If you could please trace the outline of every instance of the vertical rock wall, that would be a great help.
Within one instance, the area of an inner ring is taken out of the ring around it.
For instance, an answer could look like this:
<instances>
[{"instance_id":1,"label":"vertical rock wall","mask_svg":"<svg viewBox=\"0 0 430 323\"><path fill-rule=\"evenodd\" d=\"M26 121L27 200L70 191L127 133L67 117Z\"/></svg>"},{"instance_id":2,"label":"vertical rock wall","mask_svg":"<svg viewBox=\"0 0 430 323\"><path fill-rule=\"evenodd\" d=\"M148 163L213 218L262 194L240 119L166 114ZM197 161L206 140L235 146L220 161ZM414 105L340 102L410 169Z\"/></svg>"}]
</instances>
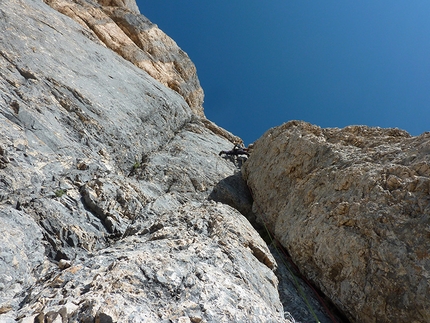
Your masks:
<instances>
[{"instance_id":1,"label":"vertical rock wall","mask_svg":"<svg viewBox=\"0 0 430 323\"><path fill-rule=\"evenodd\" d=\"M0 322L287 322L277 289L276 263L268 248L246 219L235 209L208 199L215 186L226 177L233 176L238 170L233 163L218 156L220 150L229 149L238 138L204 119L201 107L202 95L192 63L176 45L136 11L131 2L105 1L100 4L90 1L48 1L53 7L76 19L79 23L60 13L40 0L6 0L0 2L0 147L0 224L3 230L0 239Z\"/></svg>"},{"instance_id":2,"label":"vertical rock wall","mask_svg":"<svg viewBox=\"0 0 430 323\"><path fill-rule=\"evenodd\" d=\"M182 95L194 113L203 118L203 91L198 80L195 67L186 53L179 48L175 42L150 21L140 14L135 1L121 1L101 0L97 1L51 0L44 0L54 9L68 16L83 26L93 38L98 40L103 44L117 53L124 58L145 71L161 83Z\"/></svg>"},{"instance_id":3,"label":"vertical rock wall","mask_svg":"<svg viewBox=\"0 0 430 323\"><path fill-rule=\"evenodd\" d=\"M302 122L293 121L269 130L255 143L252 155L244 167L244 176L253 194L254 201L253 209L260 221L264 222L287 249L303 273L314 282L353 322L430 322L430 284L429 280L430 260L430 135L426 133L416 138L401 130L353 126L342 129L324 129Z\"/></svg>"}]
</instances>

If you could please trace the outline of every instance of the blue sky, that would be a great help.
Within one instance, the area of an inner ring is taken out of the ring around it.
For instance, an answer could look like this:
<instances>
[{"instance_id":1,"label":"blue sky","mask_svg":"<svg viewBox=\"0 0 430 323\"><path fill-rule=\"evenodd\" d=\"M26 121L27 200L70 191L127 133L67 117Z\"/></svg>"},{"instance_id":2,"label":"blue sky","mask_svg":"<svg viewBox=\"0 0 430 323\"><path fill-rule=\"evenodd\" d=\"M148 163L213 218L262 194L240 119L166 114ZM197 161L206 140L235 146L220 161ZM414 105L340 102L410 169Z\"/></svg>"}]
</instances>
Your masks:
<instances>
[{"instance_id":1,"label":"blue sky","mask_svg":"<svg viewBox=\"0 0 430 323\"><path fill-rule=\"evenodd\" d=\"M290 120L304 120L323 127L340 127L359 124L384 127L398 127L416 135L430 129L430 1L366 0L355 1L261 0L220 0L216 1L188 0L136 0L141 12L174 40L190 57L196 66L199 79L205 92L205 113L208 118L241 138L248 144L256 140L267 130Z\"/></svg>"}]
</instances>

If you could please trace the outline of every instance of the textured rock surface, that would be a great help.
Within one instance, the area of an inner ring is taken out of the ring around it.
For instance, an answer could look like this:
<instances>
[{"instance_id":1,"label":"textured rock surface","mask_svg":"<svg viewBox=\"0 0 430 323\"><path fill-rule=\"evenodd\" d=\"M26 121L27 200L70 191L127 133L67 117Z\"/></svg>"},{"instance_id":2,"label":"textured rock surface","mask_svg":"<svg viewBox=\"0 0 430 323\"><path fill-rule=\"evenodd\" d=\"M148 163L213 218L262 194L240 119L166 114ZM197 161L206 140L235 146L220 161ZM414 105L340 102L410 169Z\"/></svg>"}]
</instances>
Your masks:
<instances>
[{"instance_id":1,"label":"textured rock surface","mask_svg":"<svg viewBox=\"0 0 430 323\"><path fill-rule=\"evenodd\" d=\"M50 6L73 19L82 25L89 37L100 42L137 66L141 68L163 84L182 95L194 113L203 117L203 91L198 80L195 67L186 53L181 50L172 39L165 34L155 25L141 15L134 0L123 1L119 0L78 1L68 0L45 0Z\"/></svg>"},{"instance_id":2,"label":"textured rock surface","mask_svg":"<svg viewBox=\"0 0 430 323\"><path fill-rule=\"evenodd\" d=\"M0 223L3 229L0 239L0 322L264 322L315 321L304 300L299 297L287 269L279 256L273 257L269 249L244 216L253 219L252 198L238 167L243 161L232 161L218 156L219 151L229 149L242 140L203 117L203 95L192 63L173 41L140 14L134 0L45 0L0 0L0 166ZM307 297L321 323L330 322L310 293Z\"/></svg>"},{"instance_id":3,"label":"textured rock surface","mask_svg":"<svg viewBox=\"0 0 430 323\"><path fill-rule=\"evenodd\" d=\"M228 149L240 139L204 118L201 104L203 96L193 65L177 45L140 14L134 1L62 1L9 0L0 2L0 208L0 222L4 231L0 239L0 322L287 322L278 292L277 265L267 246L242 214L251 216L251 197L235 164L218 156L220 150ZM288 303L304 322L312 321L303 300ZM287 297L297 297L287 292Z\"/></svg>"},{"instance_id":4,"label":"textured rock surface","mask_svg":"<svg viewBox=\"0 0 430 323\"><path fill-rule=\"evenodd\" d=\"M234 208L208 199L216 185L239 170L234 164L219 157L218 152L233 145L231 140L241 140L202 117L200 88L191 62L177 46L135 10L135 4L110 1L101 2L104 7L90 1L48 2L55 8L82 20L83 26L38 0L9 0L0 2L0 195L0 220L4 231L0 239L0 321L5 322L197 322L286 322L277 289L276 263L267 246L244 217ZM120 41L130 41L131 34L136 37L130 46L139 39L155 52L140 48L142 59L126 54L127 46ZM159 69L159 75L153 75L141 62Z\"/></svg>"},{"instance_id":5,"label":"textured rock surface","mask_svg":"<svg viewBox=\"0 0 430 323\"><path fill-rule=\"evenodd\" d=\"M290 122L268 131L255 143L253 153L243 169L244 176L253 194L254 200L253 209L259 219L267 224L277 238L288 250L302 272L317 284L353 322L430 322L430 316L430 218L430 134L413 137L401 130L353 126L342 129L324 129L302 122Z\"/></svg>"}]
</instances>

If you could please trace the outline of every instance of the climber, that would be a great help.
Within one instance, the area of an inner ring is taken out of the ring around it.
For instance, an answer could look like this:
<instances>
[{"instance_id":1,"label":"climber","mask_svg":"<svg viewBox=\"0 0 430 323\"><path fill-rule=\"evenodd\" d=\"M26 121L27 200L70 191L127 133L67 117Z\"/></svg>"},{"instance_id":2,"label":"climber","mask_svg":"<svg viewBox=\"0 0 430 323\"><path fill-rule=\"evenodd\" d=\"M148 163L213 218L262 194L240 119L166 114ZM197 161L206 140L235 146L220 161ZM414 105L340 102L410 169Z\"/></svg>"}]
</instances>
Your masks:
<instances>
[{"instance_id":1,"label":"climber","mask_svg":"<svg viewBox=\"0 0 430 323\"><path fill-rule=\"evenodd\" d=\"M236 143L232 150L228 151L221 151L218 156L222 156L223 154L227 156L237 156L244 155L248 157L249 157L249 155L248 148L246 148Z\"/></svg>"}]
</instances>

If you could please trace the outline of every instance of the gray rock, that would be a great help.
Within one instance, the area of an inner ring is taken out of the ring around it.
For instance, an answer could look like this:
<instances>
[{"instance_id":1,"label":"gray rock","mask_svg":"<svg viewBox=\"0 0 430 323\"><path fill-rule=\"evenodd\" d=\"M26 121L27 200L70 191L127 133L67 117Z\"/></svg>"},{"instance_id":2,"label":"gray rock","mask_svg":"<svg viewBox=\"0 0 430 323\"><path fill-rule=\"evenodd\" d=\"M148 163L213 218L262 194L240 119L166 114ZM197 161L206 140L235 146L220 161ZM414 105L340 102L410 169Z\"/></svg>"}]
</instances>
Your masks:
<instances>
[{"instance_id":1,"label":"gray rock","mask_svg":"<svg viewBox=\"0 0 430 323\"><path fill-rule=\"evenodd\" d=\"M1 237L0 276L0 322L115 322L122 321L169 322L287 322L288 308L284 308L279 297L277 272L284 288L283 264L278 264L265 243L248 222L255 216L251 208L252 198L241 175L239 162L218 157L219 152L242 140L203 117L203 96L193 64L171 39L139 13L135 1L6 0L0 3L0 181L0 222L7 232ZM301 311L305 305L299 300L292 308L294 313ZM313 319L308 312L298 317L305 322ZM282 292L283 297L291 297L290 292Z\"/></svg>"},{"instance_id":2,"label":"gray rock","mask_svg":"<svg viewBox=\"0 0 430 323\"><path fill-rule=\"evenodd\" d=\"M230 148L238 138L205 119L201 107L202 93L192 64L178 47L134 9L135 2L120 2L9 0L0 2L0 137L0 222L7 231L1 238L0 321L41 322L116 322L120 321L175 322L287 322L277 289L276 263L267 246L241 213L227 205L208 200L215 187L238 171L235 164L218 156L219 151ZM158 75L148 74L136 58L141 51L142 57L155 57L152 67L161 69ZM138 51L124 45L131 39L128 35L137 37L142 43ZM49 7L46 3L74 18L77 22ZM173 66L178 73L162 69ZM150 40L142 36L146 32L153 36ZM243 198L238 198L242 207L246 204Z\"/></svg>"},{"instance_id":3,"label":"gray rock","mask_svg":"<svg viewBox=\"0 0 430 323\"><path fill-rule=\"evenodd\" d=\"M83 1L63 0L45 0L49 5L60 12L70 17L82 25L91 38L97 40L146 72L166 86L181 94L194 113L200 116L204 116L203 109L203 91L198 80L195 67L185 52L180 49L172 39L165 34L155 25L151 23L148 19L141 15L134 0L98 0L94 2L90 0Z\"/></svg>"},{"instance_id":4,"label":"gray rock","mask_svg":"<svg viewBox=\"0 0 430 323\"><path fill-rule=\"evenodd\" d=\"M19 305L19 298L17 296L27 287L35 283L38 277L43 271L44 263L46 259L44 256L44 244L42 240L43 236L41 230L33 219L24 213L8 206L0 208L0 222L2 226L2 233L0 236L0 304L1 314L7 313Z\"/></svg>"},{"instance_id":5,"label":"gray rock","mask_svg":"<svg viewBox=\"0 0 430 323\"><path fill-rule=\"evenodd\" d=\"M221 204L207 203L203 205L195 205L185 204L175 212L164 213L157 218L159 225L120 240L109 247L75 260L72 266L49 278L43 283L35 286L33 292L37 297L29 298L25 307L19 312L20 316L26 315L28 309L40 309L46 317L47 310L59 313L64 312L68 320L83 320L87 317L96 318L100 315L110 316L113 321L127 320L140 321L146 319L151 321L177 320L181 317L198 318L210 322L260 322L264 321L282 322L283 311L276 292L277 279L270 268L254 255L253 249L259 249L269 257L267 263L274 267L274 260L251 226L234 210ZM71 304L70 308L64 307L67 302Z\"/></svg>"},{"instance_id":6,"label":"gray rock","mask_svg":"<svg viewBox=\"0 0 430 323\"><path fill-rule=\"evenodd\" d=\"M253 209L260 221L264 222L288 251L302 273L312 281L354 322L428 322L430 318L430 286L429 281L430 257L429 222L430 206L429 202L430 164L429 149L430 137L428 133L412 138L407 132L397 129L384 129L361 126L353 126L342 129L324 129L302 122L293 121L269 130L255 143L253 152L242 171L254 197Z\"/></svg>"}]
</instances>

